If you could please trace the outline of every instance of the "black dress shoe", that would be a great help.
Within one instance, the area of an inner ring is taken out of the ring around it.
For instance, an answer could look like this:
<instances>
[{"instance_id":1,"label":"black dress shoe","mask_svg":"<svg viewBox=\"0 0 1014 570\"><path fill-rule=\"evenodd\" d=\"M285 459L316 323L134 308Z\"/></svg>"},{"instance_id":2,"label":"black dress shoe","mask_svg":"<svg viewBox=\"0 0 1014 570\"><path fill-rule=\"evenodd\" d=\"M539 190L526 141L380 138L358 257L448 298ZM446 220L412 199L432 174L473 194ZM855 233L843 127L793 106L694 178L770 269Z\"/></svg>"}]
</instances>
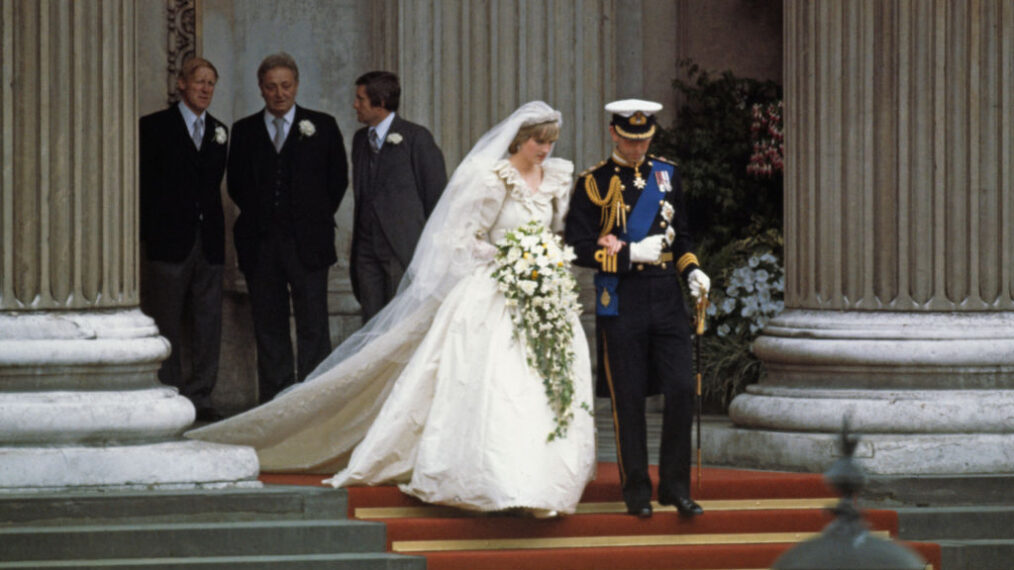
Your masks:
<instances>
[{"instance_id":1,"label":"black dress shoe","mask_svg":"<svg viewBox=\"0 0 1014 570\"><path fill-rule=\"evenodd\" d=\"M634 515L638 517L644 519L649 518L653 515L653 510L650 504L646 504L639 507L632 507L628 506L628 514Z\"/></svg>"},{"instance_id":2,"label":"black dress shoe","mask_svg":"<svg viewBox=\"0 0 1014 570\"><path fill-rule=\"evenodd\" d=\"M699 515L703 513L703 509L693 500L687 497L678 497L671 500L659 501L661 504L675 506L680 515L690 517Z\"/></svg>"}]
</instances>

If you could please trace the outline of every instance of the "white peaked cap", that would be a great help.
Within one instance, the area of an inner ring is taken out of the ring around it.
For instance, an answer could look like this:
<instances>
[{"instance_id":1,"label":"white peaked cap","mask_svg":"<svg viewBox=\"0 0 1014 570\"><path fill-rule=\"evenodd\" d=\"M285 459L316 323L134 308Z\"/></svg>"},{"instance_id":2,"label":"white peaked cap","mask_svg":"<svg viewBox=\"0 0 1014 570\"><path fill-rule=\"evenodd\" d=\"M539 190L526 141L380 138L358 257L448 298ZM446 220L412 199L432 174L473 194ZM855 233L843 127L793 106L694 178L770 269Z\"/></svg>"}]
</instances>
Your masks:
<instances>
[{"instance_id":1,"label":"white peaked cap","mask_svg":"<svg viewBox=\"0 0 1014 570\"><path fill-rule=\"evenodd\" d=\"M649 101L638 99L624 99L611 102L605 105L605 111L611 113L625 117L630 117L635 113L640 112L647 116L649 116L663 109L663 105L657 102Z\"/></svg>"}]
</instances>

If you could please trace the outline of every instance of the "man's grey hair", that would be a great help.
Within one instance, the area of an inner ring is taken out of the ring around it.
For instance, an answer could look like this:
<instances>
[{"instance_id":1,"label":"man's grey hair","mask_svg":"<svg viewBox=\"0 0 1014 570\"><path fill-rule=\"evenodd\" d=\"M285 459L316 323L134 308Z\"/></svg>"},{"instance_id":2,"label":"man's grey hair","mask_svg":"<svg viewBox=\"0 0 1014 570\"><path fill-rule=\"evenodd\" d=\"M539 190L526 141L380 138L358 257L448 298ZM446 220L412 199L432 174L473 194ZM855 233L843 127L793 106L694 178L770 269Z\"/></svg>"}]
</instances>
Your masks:
<instances>
[{"instance_id":1,"label":"man's grey hair","mask_svg":"<svg viewBox=\"0 0 1014 570\"><path fill-rule=\"evenodd\" d=\"M280 52L266 56L259 66L257 74L258 78L258 84L261 84L267 72L274 68L283 67L290 69L292 72L295 80L298 84L299 78L299 69L293 57L284 52Z\"/></svg>"}]
</instances>

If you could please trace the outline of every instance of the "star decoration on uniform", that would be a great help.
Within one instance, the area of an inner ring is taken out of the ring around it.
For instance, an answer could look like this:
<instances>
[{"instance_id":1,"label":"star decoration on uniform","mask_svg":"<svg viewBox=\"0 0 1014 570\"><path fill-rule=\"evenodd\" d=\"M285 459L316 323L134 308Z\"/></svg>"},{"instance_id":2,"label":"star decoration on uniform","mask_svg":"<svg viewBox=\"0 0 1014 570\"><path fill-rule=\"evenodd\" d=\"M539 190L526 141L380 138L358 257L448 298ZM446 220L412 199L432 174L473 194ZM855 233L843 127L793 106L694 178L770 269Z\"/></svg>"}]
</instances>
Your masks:
<instances>
[{"instance_id":1,"label":"star decoration on uniform","mask_svg":"<svg viewBox=\"0 0 1014 570\"><path fill-rule=\"evenodd\" d=\"M646 180L640 177L636 177L634 181L634 186L640 190L643 190L646 186Z\"/></svg>"}]
</instances>

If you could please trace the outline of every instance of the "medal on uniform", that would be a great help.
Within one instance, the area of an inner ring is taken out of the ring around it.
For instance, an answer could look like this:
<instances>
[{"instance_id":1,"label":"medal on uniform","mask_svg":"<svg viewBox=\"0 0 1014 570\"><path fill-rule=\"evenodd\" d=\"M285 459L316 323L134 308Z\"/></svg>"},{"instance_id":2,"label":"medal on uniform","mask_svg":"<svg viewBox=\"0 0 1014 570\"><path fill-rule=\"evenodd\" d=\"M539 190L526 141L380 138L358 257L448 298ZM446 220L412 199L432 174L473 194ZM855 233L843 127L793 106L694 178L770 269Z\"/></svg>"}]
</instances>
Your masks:
<instances>
[{"instance_id":1,"label":"medal on uniform","mask_svg":"<svg viewBox=\"0 0 1014 570\"><path fill-rule=\"evenodd\" d=\"M664 192L670 192L672 189L672 187L668 172L664 170L655 170L656 180L660 189Z\"/></svg>"},{"instance_id":2,"label":"medal on uniform","mask_svg":"<svg viewBox=\"0 0 1014 570\"><path fill-rule=\"evenodd\" d=\"M664 202L662 205L662 210L661 214L663 218L667 223L671 222L674 214L674 209L672 205L668 202Z\"/></svg>"}]
</instances>

